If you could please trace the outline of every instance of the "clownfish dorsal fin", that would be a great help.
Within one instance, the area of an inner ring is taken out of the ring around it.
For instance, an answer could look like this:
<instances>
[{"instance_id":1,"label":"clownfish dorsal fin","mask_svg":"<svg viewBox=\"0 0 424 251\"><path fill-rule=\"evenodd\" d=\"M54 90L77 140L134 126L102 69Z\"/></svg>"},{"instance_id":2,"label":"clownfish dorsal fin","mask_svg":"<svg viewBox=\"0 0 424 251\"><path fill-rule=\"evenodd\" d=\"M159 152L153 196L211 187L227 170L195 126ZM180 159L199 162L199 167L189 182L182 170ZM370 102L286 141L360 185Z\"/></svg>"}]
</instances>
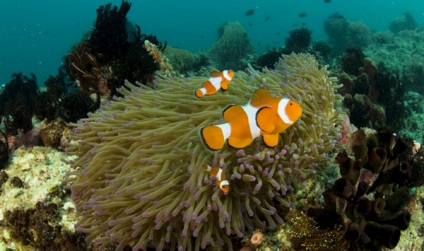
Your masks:
<instances>
[{"instance_id":1,"label":"clownfish dorsal fin","mask_svg":"<svg viewBox=\"0 0 424 251\"><path fill-rule=\"evenodd\" d=\"M228 140L228 145L234 148L243 148L251 144L253 140L254 139L248 138L241 138L229 137Z\"/></svg>"},{"instance_id":2,"label":"clownfish dorsal fin","mask_svg":"<svg viewBox=\"0 0 424 251\"><path fill-rule=\"evenodd\" d=\"M222 77L222 72L218 71L212 71L210 75L212 77Z\"/></svg>"},{"instance_id":3,"label":"clownfish dorsal fin","mask_svg":"<svg viewBox=\"0 0 424 251\"><path fill-rule=\"evenodd\" d=\"M252 106L256 107L260 107L264 105L270 98L272 98L269 92L264 88L260 88L254 92L251 102L250 102Z\"/></svg>"},{"instance_id":4,"label":"clownfish dorsal fin","mask_svg":"<svg viewBox=\"0 0 424 251\"><path fill-rule=\"evenodd\" d=\"M265 133L267 134L263 134L263 139L265 144L269 147L275 147L278 143L279 138L279 134L278 133L274 134L269 134Z\"/></svg>"},{"instance_id":5,"label":"clownfish dorsal fin","mask_svg":"<svg viewBox=\"0 0 424 251\"><path fill-rule=\"evenodd\" d=\"M244 113L244 111L242 107L238 105L228 105L223 111L223 117L226 122L229 122L234 119L234 118L239 116L239 115Z\"/></svg>"},{"instance_id":6,"label":"clownfish dorsal fin","mask_svg":"<svg viewBox=\"0 0 424 251\"><path fill-rule=\"evenodd\" d=\"M272 132L275 128L276 122L276 113L272 108L268 107L262 107L257 111L256 116L256 122L258 127L263 131L268 133Z\"/></svg>"}]
</instances>

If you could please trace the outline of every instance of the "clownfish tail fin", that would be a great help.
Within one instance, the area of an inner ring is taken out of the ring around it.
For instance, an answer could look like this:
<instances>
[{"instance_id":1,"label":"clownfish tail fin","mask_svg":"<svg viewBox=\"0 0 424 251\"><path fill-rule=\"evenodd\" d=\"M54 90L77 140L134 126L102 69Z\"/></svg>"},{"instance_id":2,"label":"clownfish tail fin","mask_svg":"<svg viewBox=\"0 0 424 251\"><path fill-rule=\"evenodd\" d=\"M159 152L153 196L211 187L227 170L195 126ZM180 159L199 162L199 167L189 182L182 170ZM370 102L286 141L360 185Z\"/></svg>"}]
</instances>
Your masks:
<instances>
[{"instance_id":1,"label":"clownfish tail fin","mask_svg":"<svg viewBox=\"0 0 424 251\"><path fill-rule=\"evenodd\" d=\"M226 138L225 140L222 130L219 126L211 125L212 126L207 126L201 129L200 134L201 134L201 138L206 147L210 149L211 150L219 150L223 148L225 143Z\"/></svg>"},{"instance_id":2,"label":"clownfish tail fin","mask_svg":"<svg viewBox=\"0 0 424 251\"><path fill-rule=\"evenodd\" d=\"M200 98L204 96L204 94L201 89L198 89L194 91L195 96L198 98Z\"/></svg>"}]
</instances>

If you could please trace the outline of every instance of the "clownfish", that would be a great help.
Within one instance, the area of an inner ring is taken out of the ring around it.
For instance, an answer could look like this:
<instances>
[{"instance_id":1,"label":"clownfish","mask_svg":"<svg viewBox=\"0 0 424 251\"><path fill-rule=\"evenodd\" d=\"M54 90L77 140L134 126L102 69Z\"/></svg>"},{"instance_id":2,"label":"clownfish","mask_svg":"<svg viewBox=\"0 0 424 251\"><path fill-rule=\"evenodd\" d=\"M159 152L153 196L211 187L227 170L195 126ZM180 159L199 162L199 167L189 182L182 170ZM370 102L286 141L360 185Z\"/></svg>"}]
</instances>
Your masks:
<instances>
[{"instance_id":1,"label":"clownfish","mask_svg":"<svg viewBox=\"0 0 424 251\"><path fill-rule=\"evenodd\" d=\"M226 178L226 177L225 173L223 169L219 167L212 167L208 165L204 165L203 167L202 165L202 169L209 172L211 176L215 176L216 177L216 181L215 183L218 188L219 188L226 194L228 193L230 186L229 187L229 182Z\"/></svg>"},{"instance_id":2,"label":"clownfish","mask_svg":"<svg viewBox=\"0 0 424 251\"><path fill-rule=\"evenodd\" d=\"M278 144L279 134L283 132L300 118L302 114L302 108L298 103L288 98L280 98L272 97L266 89L260 87L255 93L250 103L253 106L259 108L258 112L256 114L256 122L261 131L264 142L268 147L273 147Z\"/></svg>"},{"instance_id":3,"label":"clownfish","mask_svg":"<svg viewBox=\"0 0 424 251\"><path fill-rule=\"evenodd\" d=\"M203 97L205 95L211 95L217 92L219 89L228 90L229 84L232 79L234 76L234 71L230 70L225 70L221 72L215 71L211 73L211 77L201 85L204 87L195 91L195 96L199 98Z\"/></svg>"},{"instance_id":4,"label":"clownfish","mask_svg":"<svg viewBox=\"0 0 424 251\"><path fill-rule=\"evenodd\" d=\"M223 116L226 123L207 126L201 129L201 137L205 145L212 150L220 150L224 146L226 139L230 147L237 148L243 148L251 144L254 139L262 135L265 143L268 147L273 147L277 145L279 134L285 130L301 117L302 109L300 105L294 101L287 98L280 98L272 97L266 89L260 88L254 94L250 102L244 106L232 105L223 110Z\"/></svg>"}]
</instances>

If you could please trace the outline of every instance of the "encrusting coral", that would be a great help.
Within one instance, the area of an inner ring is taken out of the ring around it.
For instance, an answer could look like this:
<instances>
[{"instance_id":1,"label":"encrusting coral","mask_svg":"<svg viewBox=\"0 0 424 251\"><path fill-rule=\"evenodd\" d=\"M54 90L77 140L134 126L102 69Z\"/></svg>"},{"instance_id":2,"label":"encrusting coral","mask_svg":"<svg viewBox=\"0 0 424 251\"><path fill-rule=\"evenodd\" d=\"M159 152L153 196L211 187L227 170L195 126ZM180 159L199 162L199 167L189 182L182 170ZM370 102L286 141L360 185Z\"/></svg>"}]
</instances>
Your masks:
<instances>
[{"instance_id":1,"label":"encrusting coral","mask_svg":"<svg viewBox=\"0 0 424 251\"><path fill-rule=\"evenodd\" d=\"M305 186L302 181L312 176L327 158L326 153L332 150L339 135L339 110L335 108L340 104L342 98L333 91L337 87L334 78L329 78L326 67L319 67L313 56L306 54L292 54L281 59L274 70L254 71L251 67L249 73L237 72L228 92L209 96L199 100L193 94L204 79L200 78L166 77L155 81L155 89L142 85L126 83L126 87L119 90L123 96L116 98L85 119L79 121L70 137L77 143L67 147L68 154L79 156L72 164L76 171L70 175L72 197L81 216L77 229L87 234L87 240L92 241L100 248L112 245L119 251L129 246L136 250L154 247L158 250L197 250L211 246L225 246L228 250L232 249L231 237L240 237L257 229L276 229L283 221L282 208L293 206L293 202L286 196ZM250 146L240 150L225 147L219 152L208 151L201 141L198 130L206 125L222 122L221 111L230 104L246 104L257 87L265 87L274 96L287 96L299 102L302 106L304 113L300 120L280 136L279 144L274 148L268 148L258 139ZM227 195L215 186L214 178L200 168L205 164L222 167L230 181L230 190Z\"/></svg>"}]
</instances>

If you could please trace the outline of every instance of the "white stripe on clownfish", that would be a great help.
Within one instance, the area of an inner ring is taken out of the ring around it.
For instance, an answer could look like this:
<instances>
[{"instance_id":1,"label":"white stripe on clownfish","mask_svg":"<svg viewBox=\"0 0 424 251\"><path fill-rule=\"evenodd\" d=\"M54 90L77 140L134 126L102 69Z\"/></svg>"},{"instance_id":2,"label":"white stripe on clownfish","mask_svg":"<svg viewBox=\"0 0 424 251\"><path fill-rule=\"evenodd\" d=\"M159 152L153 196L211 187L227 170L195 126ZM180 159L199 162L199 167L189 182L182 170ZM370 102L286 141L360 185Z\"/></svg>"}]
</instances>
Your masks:
<instances>
[{"instance_id":1,"label":"white stripe on clownfish","mask_svg":"<svg viewBox=\"0 0 424 251\"><path fill-rule=\"evenodd\" d=\"M202 169L209 172L211 176L215 176L216 178L215 185L219 188L226 194L228 193L229 189L229 182L226 178L226 177L225 173L223 169L219 167L212 167L208 165L204 165L203 164Z\"/></svg>"},{"instance_id":2,"label":"white stripe on clownfish","mask_svg":"<svg viewBox=\"0 0 424 251\"><path fill-rule=\"evenodd\" d=\"M196 90L195 92L195 96L199 98L203 97L205 95L211 95L215 93L220 89L225 90L227 90L230 82L234 76L234 71L230 70L225 70L221 72L215 71L211 73L211 77L206 81L202 83L202 88Z\"/></svg>"},{"instance_id":3,"label":"white stripe on clownfish","mask_svg":"<svg viewBox=\"0 0 424 251\"><path fill-rule=\"evenodd\" d=\"M215 125L204 126L200 131L201 137L206 146L212 150L218 150L222 149L227 141L229 146L236 148L243 148L251 144L254 139L262 135L265 143L268 147L273 147L278 144L279 134L283 132L295 122L299 119L302 113L302 109L300 105L294 101L288 98L282 98L272 97L266 89L261 88L254 92L252 99L245 106L233 105L229 106L223 110L223 116L226 123Z\"/></svg>"}]
</instances>

